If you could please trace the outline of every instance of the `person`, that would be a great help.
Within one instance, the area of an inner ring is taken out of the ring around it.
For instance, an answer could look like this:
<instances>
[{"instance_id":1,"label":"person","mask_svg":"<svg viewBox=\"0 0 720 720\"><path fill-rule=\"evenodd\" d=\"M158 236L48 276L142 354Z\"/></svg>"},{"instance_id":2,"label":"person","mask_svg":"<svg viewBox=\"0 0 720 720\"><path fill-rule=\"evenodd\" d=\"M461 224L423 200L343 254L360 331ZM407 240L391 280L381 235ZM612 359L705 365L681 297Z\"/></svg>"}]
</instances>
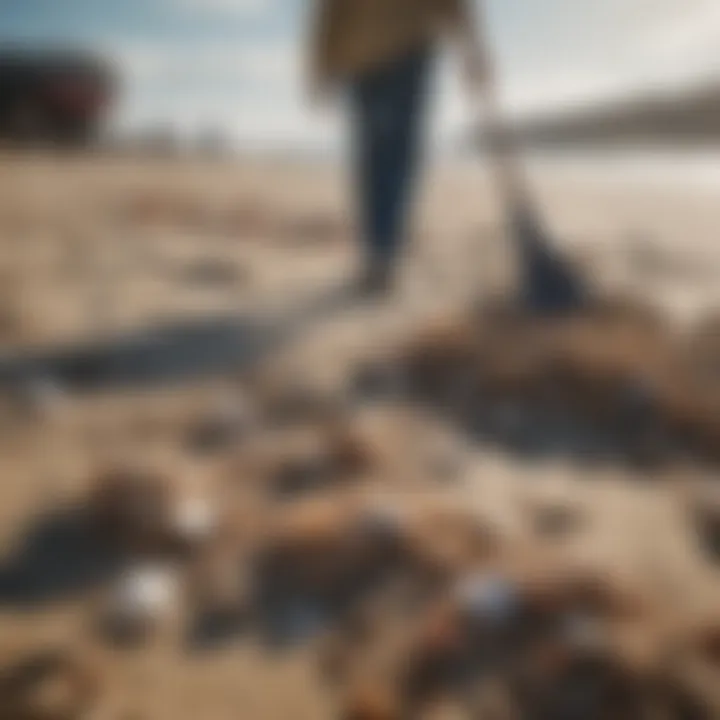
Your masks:
<instances>
[{"instance_id":1,"label":"person","mask_svg":"<svg viewBox=\"0 0 720 720\"><path fill-rule=\"evenodd\" d=\"M370 293L384 292L392 286L397 259L403 246L421 163L421 151L430 94L429 82L439 43L445 37L461 50L470 91L479 91L487 78L487 57L480 36L477 14L468 0L318 0L311 44L311 86L314 99L324 98L337 89L347 91L352 127L357 203L365 257L360 279L360 288Z\"/></svg>"}]
</instances>

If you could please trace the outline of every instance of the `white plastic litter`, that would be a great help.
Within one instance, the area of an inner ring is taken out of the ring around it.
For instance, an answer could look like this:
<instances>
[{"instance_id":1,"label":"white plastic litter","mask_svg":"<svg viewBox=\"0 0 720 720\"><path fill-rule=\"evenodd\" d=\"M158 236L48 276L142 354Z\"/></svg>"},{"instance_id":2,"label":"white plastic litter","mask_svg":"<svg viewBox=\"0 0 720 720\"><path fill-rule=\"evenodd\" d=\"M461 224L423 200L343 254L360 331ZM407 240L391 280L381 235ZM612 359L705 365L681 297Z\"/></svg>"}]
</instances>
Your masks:
<instances>
[{"instance_id":1,"label":"white plastic litter","mask_svg":"<svg viewBox=\"0 0 720 720\"><path fill-rule=\"evenodd\" d=\"M175 611L179 593L179 577L176 569L171 566L152 564L131 567L120 575L112 592L107 617L110 629L115 633L135 635L151 631Z\"/></svg>"}]
</instances>

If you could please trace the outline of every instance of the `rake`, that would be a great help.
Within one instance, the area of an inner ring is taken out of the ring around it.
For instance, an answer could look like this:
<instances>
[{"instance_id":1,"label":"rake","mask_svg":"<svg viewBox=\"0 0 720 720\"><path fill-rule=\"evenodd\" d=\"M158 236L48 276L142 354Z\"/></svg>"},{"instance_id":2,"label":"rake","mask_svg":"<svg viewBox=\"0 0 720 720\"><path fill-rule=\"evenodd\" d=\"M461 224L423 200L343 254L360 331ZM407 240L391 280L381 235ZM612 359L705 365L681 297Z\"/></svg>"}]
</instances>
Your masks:
<instances>
[{"instance_id":1,"label":"rake","mask_svg":"<svg viewBox=\"0 0 720 720\"><path fill-rule=\"evenodd\" d=\"M589 289L574 267L557 249L558 244L547 227L533 198L526 172L520 157L520 143L509 123L504 120L493 82L487 82L484 87L481 99L485 113L485 127L489 142L488 146L495 183L505 208L510 238L513 243L519 265L519 290L521 304L526 311L539 315L559 315L577 312L589 303Z\"/></svg>"}]
</instances>

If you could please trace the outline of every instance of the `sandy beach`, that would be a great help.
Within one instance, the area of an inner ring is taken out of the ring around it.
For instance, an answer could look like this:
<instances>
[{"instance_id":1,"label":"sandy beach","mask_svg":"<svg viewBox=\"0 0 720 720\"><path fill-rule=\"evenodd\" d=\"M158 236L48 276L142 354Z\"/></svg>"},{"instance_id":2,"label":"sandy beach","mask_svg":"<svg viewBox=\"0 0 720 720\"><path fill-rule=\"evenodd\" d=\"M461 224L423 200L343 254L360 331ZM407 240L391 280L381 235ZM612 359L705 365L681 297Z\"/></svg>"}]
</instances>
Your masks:
<instances>
[{"instance_id":1,"label":"sandy beach","mask_svg":"<svg viewBox=\"0 0 720 720\"><path fill-rule=\"evenodd\" d=\"M4 394L0 411L0 664L47 643L71 644L97 657L106 687L96 717L111 720L269 720L337 718L336 696L325 687L315 664L313 640L286 649L269 648L250 633L210 651L188 652L178 629L138 650L123 652L106 647L96 636L92 613L99 590L68 570L76 556L38 527L47 512L79 502L96 467L119 455L160 454L195 473L179 438L200 411L260 373L309 382L334 393L347 384L358 364L393 347L435 318L458 313L481 298L509 287L514 265L490 175L475 161L438 162L428 179L396 293L384 303L358 304L343 299L343 286L351 282L358 262L348 188L342 168L329 162L248 159L217 162L35 155L0 157L0 373L20 370L21 385ZM570 258L604 291L636 296L660 308L680 334L720 303L719 181L704 163L556 160L533 161L531 174L546 221ZM641 474L624 466L585 467L565 456L529 462L493 445L474 444L434 418L422 421L428 432L449 433L462 457L461 479L443 491L514 534L522 532L522 507L541 498L570 497L590 519L566 550L574 557L604 564L638 579L667 605L688 616L716 609L720 594L717 568L700 553L684 507L683 479L706 477L698 468ZM433 488L387 479L386 488L411 498ZM228 457L204 461L198 475L225 478ZM413 453L412 433L400 419L397 453ZM33 577L19 592L17 568Z\"/></svg>"}]
</instances>

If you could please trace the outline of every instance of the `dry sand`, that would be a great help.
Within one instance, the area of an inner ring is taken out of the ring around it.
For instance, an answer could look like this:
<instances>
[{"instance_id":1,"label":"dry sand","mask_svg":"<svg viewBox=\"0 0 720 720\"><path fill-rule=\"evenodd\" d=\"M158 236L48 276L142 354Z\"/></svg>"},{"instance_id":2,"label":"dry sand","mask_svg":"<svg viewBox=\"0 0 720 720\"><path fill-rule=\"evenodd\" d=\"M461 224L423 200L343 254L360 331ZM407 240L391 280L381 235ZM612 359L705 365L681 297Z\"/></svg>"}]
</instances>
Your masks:
<instances>
[{"instance_id":1,"label":"dry sand","mask_svg":"<svg viewBox=\"0 0 720 720\"><path fill-rule=\"evenodd\" d=\"M350 277L356 264L345 179L336 168L317 165L254 161L204 165L188 161L40 158L6 157L0 163L0 294L0 336L9 353L25 353L104 339L114 343L148 327L156 334L183 322L201 328L248 313L256 317L297 317L296 332L265 362L331 386L344 382L353 362L398 340L433 316L460 308L469 299L503 285L509 265L496 202L485 175L473 167L439 167L430 177L398 294L386 305L332 308L302 314L314 299ZM667 185L601 180L567 171L537 173L543 207L566 250L605 288L628 289L666 309L681 327L720 300L720 248L716 242L720 213L717 197L677 183ZM662 476L639 482L630 471L610 468L584 470L566 458L530 464L490 447L469 447L463 478L454 491L470 505L512 527L519 504L535 494L572 496L588 507L593 520L574 550L636 573L677 608L715 607L720 596L717 571L699 555L675 479ZM125 439L128 448L146 447L133 434L133 417L159 415L158 445L171 445L177 419L191 415L193 403L226 387L227 378L214 376L215 364L201 357L197 367L209 377L187 375L169 387L128 387L60 397L37 417L24 418L10 402L2 408L0 534L6 567L18 555L35 517L80 489L96 455ZM108 671L108 704L99 717L145 720L332 718L332 698L326 695L306 648L272 652L247 639L211 653L196 655L185 652L178 637L155 647L126 655L97 650ZM47 640L74 638L97 651L86 612L88 597L78 592L48 603L12 602L0 580L0 663ZM235 377L242 374L239 368L221 367Z\"/></svg>"}]
</instances>

